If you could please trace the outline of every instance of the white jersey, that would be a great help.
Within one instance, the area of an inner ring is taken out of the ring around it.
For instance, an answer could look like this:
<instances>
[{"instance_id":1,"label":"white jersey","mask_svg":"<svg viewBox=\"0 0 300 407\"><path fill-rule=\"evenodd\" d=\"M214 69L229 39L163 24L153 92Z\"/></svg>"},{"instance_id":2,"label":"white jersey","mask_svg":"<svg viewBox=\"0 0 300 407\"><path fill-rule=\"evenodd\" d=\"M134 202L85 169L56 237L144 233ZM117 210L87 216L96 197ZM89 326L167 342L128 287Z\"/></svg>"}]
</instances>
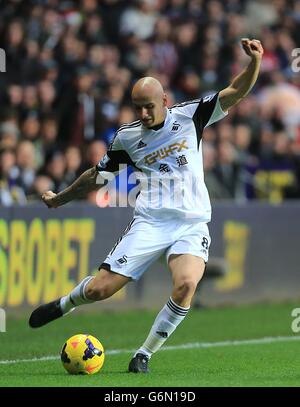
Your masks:
<instances>
[{"instance_id":1,"label":"white jersey","mask_svg":"<svg viewBox=\"0 0 300 407\"><path fill-rule=\"evenodd\" d=\"M119 170L119 164L130 164L137 170L137 174L140 181L140 192L136 201L135 214L156 219L181 218L195 219L200 222L209 222L211 217L211 208L209 196L204 181L202 150L202 133L205 127L223 118L226 114L221 110L218 94L179 104L167 109L167 114L165 120L162 124L149 129L144 126L140 121L121 126L109 148L107 154L96 166L100 173L104 171L115 172Z\"/></svg>"}]
</instances>

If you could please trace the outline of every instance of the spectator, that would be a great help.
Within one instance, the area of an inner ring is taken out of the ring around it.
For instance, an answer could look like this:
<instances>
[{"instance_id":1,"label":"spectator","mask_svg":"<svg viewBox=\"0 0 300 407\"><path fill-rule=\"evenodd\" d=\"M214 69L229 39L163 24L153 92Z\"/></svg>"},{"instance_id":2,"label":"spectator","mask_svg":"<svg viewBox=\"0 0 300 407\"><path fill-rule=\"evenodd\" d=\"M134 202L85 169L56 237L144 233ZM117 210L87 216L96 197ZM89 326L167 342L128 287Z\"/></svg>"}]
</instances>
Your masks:
<instances>
[{"instance_id":1,"label":"spectator","mask_svg":"<svg viewBox=\"0 0 300 407\"><path fill-rule=\"evenodd\" d=\"M29 141L23 141L18 144L16 154L16 163L18 170L18 176L20 184L22 188L26 195L29 195L32 191L33 186L36 174L36 166L37 168L35 157L35 152L34 145Z\"/></svg>"},{"instance_id":2,"label":"spectator","mask_svg":"<svg viewBox=\"0 0 300 407\"><path fill-rule=\"evenodd\" d=\"M26 197L24 192L20 184L20 180L18 178L19 173L16 167L16 157L14 151L10 149L0 150L0 206L10 206L14 204L19 205L24 205L26 202Z\"/></svg>"},{"instance_id":3,"label":"spectator","mask_svg":"<svg viewBox=\"0 0 300 407\"><path fill-rule=\"evenodd\" d=\"M42 173L41 173L36 176L36 177L34 181L32 192L32 193L29 197L30 200L33 201L37 200L38 201L40 200L43 193L54 188L54 184L51 178L48 176Z\"/></svg>"},{"instance_id":4,"label":"spectator","mask_svg":"<svg viewBox=\"0 0 300 407\"><path fill-rule=\"evenodd\" d=\"M148 39L153 35L155 24L158 18L156 13L155 6L155 0L137 0L132 8L125 10L121 17L120 26L120 31L121 35L125 36L129 34L133 34L139 39L144 40Z\"/></svg>"},{"instance_id":5,"label":"spectator","mask_svg":"<svg viewBox=\"0 0 300 407\"><path fill-rule=\"evenodd\" d=\"M64 178L66 166L66 160L62 152L58 151L52 153L47 157L46 158L46 163L45 167L46 171L46 175L51 179L54 185L54 189L58 191L60 191L64 189L68 186L66 183Z\"/></svg>"},{"instance_id":6,"label":"spectator","mask_svg":"<svg viewBox=\"0 0 300 407\"><path fill-rule=\"evenodd\" d=\"M81 167L82 169L82 162L81 153L79 148L75 146L69 146L66 150L65 152L66 168L64 176L64 179L67 185L69 185L73 183L78 177L82 172Z\"/></svg>"},{"instance_id":7,"label":"spectator","mask_svg":"<svg viewBox=\"0 0 300 407\"><path fill-rule=\"evenodd\" d=\"M100 102L94 92L94 84L93 71L86 66L82 66L77 69L75 84L63 97L60 106L60 134L63 134L64 139L59 141L63 144L71 144L77 146L82 146L86 143L95 139L96 135L99 131L101 115L99 111Z\"/></svg>"},{"instance_id":8,"label":"spectator","mask_svg":"<svg viewBox=\"0 0 300 407\"><path fill-rule=\"evenodd\" d=\"M14 149L17 145L19 137L19 130L16 124L15 123L7 122L3 122L0 126L0 149L10 148Z\"/></svg>"},{"instance_id":9,"label":"spectator","mask_svg":"<svg viewBox=\"0 0 300 407\"><path fill-rule=\"evenodd\" d=\"M211 201L222 199L227 199L232 198L228 192L224 187L216 171L217 155L216 149L214 147L211 143L205 142L203 145L203 162L205 174L205 183L207 187Z\"/></svg>"}]
</instances>

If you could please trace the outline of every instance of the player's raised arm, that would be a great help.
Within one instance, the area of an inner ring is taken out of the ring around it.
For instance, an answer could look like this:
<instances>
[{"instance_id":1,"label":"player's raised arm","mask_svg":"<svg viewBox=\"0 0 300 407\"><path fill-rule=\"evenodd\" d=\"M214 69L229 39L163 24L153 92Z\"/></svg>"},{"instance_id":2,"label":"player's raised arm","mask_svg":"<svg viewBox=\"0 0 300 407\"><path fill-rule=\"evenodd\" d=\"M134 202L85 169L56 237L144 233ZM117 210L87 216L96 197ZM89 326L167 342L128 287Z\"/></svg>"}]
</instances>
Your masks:
<instances>
[{"instance_id":1,"label":"player's raised arm","mask_svg":"<svg viewBox=\"0 0 300 407\"><path fill-rule=\"evenodd\" d=\"M83 198L90 192L100 187L97 183L97 177L99 176L99 172L97 170L95 166L87 170L68 187L64 190L57 194L51 191L47 191L42 195L42 199L49 208L56 208L65 204L73 200Z\"/></svg>"},{"instance_id":2,"label":"player's raised arm","mask_svg":"<svg viewBox=\"0 0 300 407\"><path fill-rule=\"evenodd\" d=\"M251 61L247 68L242 71L238 76L234 78L231 84L226 88L219 92L219 99L222 110L226 111L237 103L250 92L251 89L254 85L257 79L258 75L263 54L263 48L259 40L253 39L242 39L241 44L246 54L251 57Z\"/></svg>"}]
</instances>

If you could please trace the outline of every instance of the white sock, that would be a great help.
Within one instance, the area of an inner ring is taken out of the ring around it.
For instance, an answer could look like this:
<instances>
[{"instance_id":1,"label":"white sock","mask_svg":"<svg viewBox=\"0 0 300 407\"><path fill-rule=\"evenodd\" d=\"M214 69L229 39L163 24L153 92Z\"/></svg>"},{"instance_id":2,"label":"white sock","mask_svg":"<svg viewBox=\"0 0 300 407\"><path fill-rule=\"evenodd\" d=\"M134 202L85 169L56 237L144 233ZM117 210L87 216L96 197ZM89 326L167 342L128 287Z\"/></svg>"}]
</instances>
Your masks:
<instances>
[{"instance_id":1,"label":"white sock","mask_svg":"<svg viewBox=\"0 0 300 407\"><path fill-rule=\"evenodd\" d=\"M178 305L170 298L167 303L162 309L157 316L152 327L148 336L143 345L137 351L134 356L138 353L145 354L149 358L161 347L168 338L175 330L177 326L181 323L187 314L190 308L185 308Z\"/></svg>"},{"instance_id":2,"label":"white sock","mask_svg":"<svg viewBox=\"0 0 300 407\"><path fill-rule=\"evenodd\" d=\"M67 295L61 298L60 302L60 306L62 310L63 314L65 314L68 312L72 311L77 306L94 302L94 300L87 299L85 295L85 288L89 281L94 278L93 276L89 276L84 279Z\"/></svg>"}]
</instances>

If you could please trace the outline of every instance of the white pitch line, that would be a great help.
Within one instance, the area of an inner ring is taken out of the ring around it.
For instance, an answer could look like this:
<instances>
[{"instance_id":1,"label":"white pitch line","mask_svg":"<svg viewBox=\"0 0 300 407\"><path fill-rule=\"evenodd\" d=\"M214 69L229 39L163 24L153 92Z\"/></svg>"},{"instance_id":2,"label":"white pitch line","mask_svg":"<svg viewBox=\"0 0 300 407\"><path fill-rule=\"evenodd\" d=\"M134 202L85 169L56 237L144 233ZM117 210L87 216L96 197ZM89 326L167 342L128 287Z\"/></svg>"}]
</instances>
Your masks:
<instances>
[{"instance_id":1,"label":"white pitch line","mask_svg":"<svg viewBox=\"0 0 300 407\"><path fill-rule=\"evenodd\" d=\"M250 345L263 344L268 344L278 342L300 341L300 336L278 336L276 337L267 337L254 339L238 340L229 341L211 342L201 342L182 344L183 345L164 346L161 351L171 350L205 348L223 347L230 346ZM53 360L59 360L61 357L53 355L51 356L46 356L38 358L25 359L5 360L0 360L0 365L21 363L36 362L48 361ZM114 350L109 350L104 353L107 355L112 355L128 353L133 353L137 350L133 349L116 349Z\"/></svg>"}]
</instances>

